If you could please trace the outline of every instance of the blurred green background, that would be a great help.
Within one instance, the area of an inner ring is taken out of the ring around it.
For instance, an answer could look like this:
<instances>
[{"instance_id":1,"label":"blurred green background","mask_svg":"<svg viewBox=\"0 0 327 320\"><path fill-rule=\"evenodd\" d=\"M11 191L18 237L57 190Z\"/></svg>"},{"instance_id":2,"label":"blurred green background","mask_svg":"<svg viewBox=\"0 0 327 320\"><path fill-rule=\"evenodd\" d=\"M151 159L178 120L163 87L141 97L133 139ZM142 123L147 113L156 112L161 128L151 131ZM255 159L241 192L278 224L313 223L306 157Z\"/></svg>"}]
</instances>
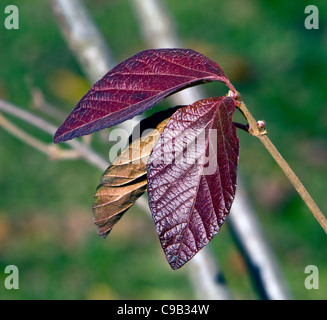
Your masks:
<instances>
[{"instance_id":1,"label":"blurred green background","mask_svg":"<svg viewBox=\"0 0 327 320\"><path fill-rule=\"evenodd\" d=\"M173 272L164 259L151 219L134 206L122 219L106 240L97 236L91 209L95 189L102 173L82 160L66 161L54 161L13 137L0 127L0 299L191 299L195 297L188 279L188 267ZM175 19L185 46L196 50L217 61L242 95L247 105L257 119L265 119L271 139L301 179L323 212L327 213L327 2L236 0L213 1L207 0L166 0L167 5ZM14 103L59 125L61 120L48 118L34 106L31 92L34 86L40 88L46 100L57 106L67 115L90 86L62 37L51 12L48 2L43 0L15 1L0 1L0 98ZM244 132L238 132L241 146L239 167L250 198L295 299L327 299L327 243L325 234L295 191L259 141ZM102 31L118 62L146 48L130 2L126 0L87 0L86 4ZM232 239L227 222L210 244L235 299L258 299L257 293L253 287L244 261ZM18 5L20 15L20 30L6 30L3 24L5 18L4 7L8 4ZM15 264L20 270L20 289L8 291L3 285L5 266ZM319 7L319 30L307 30L304 26L304 9L310 3ZM308 265L316 265L319 269L319 290L306 290L304 268ZM108 130L94 134L93 145L106 158L109 151ZM9 119L46 142L51 143L51 137L8 115ZM222 84L205 85L208 95L215 96L226 92Z\"/></svg>"}]
</instances>

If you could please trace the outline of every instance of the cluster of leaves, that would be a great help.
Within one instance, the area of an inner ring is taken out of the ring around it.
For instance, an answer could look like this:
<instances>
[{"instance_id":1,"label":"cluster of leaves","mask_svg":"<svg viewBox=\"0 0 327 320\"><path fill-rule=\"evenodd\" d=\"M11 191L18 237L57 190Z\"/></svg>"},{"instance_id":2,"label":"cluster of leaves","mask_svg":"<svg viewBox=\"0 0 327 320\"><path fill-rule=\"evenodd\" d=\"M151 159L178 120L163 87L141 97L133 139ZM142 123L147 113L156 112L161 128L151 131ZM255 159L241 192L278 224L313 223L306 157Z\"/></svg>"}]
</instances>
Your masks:
<instances>
[{"instance_id":1,"label":"cluster of leaves","mask_svg":"<svg viewBox=\"0 0 327 320\"><path fill-rule=\"evenodd\" d=\"M91 88L80 101L55 134L54 141L56 143L84 135L113 126L144 112L166 97L185 88L207 82L219 81L224 83L236 94L222 97L216 97L200 100L188 106L178 107L165 120L161 114L155 121L150 121L154 129L133 142L121 152L112 164L104 173L96 192L93 209L95 222L101 236L106 237L114 225L137 199L147 190L149 199L149 204L160 241L168 262L173 269L180 268L208 243L219 230L230 210L236 192L236 175L239 153L239 143L232 117L238 103L235 89L218 64L201 54L189 49L158 49L143 51L122 62L110 71Z\"/></svg>"}]
</instances>

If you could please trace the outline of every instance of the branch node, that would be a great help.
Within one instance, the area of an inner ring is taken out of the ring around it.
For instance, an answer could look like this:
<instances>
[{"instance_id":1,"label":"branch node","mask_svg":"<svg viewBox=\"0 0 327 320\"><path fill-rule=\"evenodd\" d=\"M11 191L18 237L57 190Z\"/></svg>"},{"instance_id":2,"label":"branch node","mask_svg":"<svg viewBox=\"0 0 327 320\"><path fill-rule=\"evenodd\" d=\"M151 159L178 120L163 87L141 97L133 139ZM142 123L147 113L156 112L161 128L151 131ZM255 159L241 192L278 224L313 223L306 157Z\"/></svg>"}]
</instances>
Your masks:
<instances>
[{"instance_id":1,"label":"branch node","mask_svg":"<svg viewBox=\"0 0 327 320\"><path fill-rule=\"evenodd\" d=\"M257 137L266 135L267 133L267 131L265 127L265 121L261 120L259 120L258 122L257 120L256 127L253 129L250 125L249 128L249 133L252 135Z\"/></svg>"}]
</instances>

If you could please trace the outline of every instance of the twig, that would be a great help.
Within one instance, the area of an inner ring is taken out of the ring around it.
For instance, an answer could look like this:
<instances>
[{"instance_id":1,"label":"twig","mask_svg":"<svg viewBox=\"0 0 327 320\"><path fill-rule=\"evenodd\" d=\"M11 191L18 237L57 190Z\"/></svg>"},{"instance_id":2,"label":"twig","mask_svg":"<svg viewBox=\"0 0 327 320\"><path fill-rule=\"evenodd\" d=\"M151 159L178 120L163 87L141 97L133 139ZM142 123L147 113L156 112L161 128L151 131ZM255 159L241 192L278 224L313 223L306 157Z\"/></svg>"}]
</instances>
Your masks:
<instances>
[{"instance_id":1,"label":"twig","mask_svg":"<svg viewBox=\"0 0 327 320\"><path fill-rule=\"evenodd\" d=\"M317 205L292 169L281 155L268 137L266 129L263 125L260 126L249 111L244 103L238 95L239 102L238 107L242 112L248 122L250 126L249 132L260 140L277 163L283 171L312 213L322 228L327 234L327 220ZM228 94L232 95L235 94L231 92Z\"/></svg>"},{"instance_id":2,"label":"twig","mask_svg":"<svg viewBox=\"0 0 327 320\"><path fill-rule=\"evenodd\" d=\"M75 150L65 150L61 149L58 145L47 144L40 140L32 136L28 133L20 128L16 125L10 121L0 113L0 126L15 137L19 139L28 145L45 154L52 160L65 160L70 159L68 160L80 158L80 154Z\"/></svg>"},{"instance_id":3,"label":"twig","mask_svg":"<svg viewBox=\"0 0 327 320\"><path fill-rule=\"evenodd\" d=\"M26 132L22 130L6 118L0 113L0 126L11 134L17 138L21 140L30 146L48 155L50 154L50 152L49 145L32 136Z\"/></svg>"},{"instance_id":4,"label":"twig","mask_svg":"<svg viewBox=\"0 0 327 320\"><path fill-rule=\"evenodd\" d=\"M281 168L308 207L318 222L324 230L327 235L327 220L311 196L301 182L297 176L284 159L270 140L267 135L257 136Z\"/></svg>"},{"instance_id":5,"label":"twig","mask_svg":"<svg viewBox=\"0 0 327 320\"><path fill-rule=\"evenodd\" d=\"M32 136L28 133L20 128L16 125L10 121L0 113L0 127L1 127L15 137L19 139L28 145L45 154L52 160L65 160L70 159L68 160L80 158L80 154L75 150L65 150L61 149L58 145L47 144L40 140Z\"/></svg>"},{"instance_id":6,"label":"twig","mask_svg":"<svg viewBox=\"0 0 327 320\"><path fill-rule=\"evenodd\" d=\"M249 130L249 126L248 125L240 124L242 123L233 122L234 126L246 132L250 131Z\"/></svg>"},{"instance_id":7,"label":"twig","mask_svg":"<svg viewBox=\"0 0 327 320\"><path fill-rule=\"evenodd\" d=\"M66 118L66 116L64 112L57 108L53 105L46 101L42 92L40 88L36 87L32 87L31 89L32 103L33 107L41 111L45 114L50 116L55 119L62 121Z\"/></svg>"},{"instance_id":8,"label":"twig","mask_svg":"<svg viewBox=\"0 0 327 320\"><path fill-rule=\"evenodd\" d=\"M57 127L42 119L10 103L0 99L0 111L5 112L14 116L53 136L57 129ZM107 168L108 164L105 160L90 148L76 140L64 142L67 144L73 149L77 151L79 155L83 158L88 162L103 170Z\"/></svg>"}]
</instances>

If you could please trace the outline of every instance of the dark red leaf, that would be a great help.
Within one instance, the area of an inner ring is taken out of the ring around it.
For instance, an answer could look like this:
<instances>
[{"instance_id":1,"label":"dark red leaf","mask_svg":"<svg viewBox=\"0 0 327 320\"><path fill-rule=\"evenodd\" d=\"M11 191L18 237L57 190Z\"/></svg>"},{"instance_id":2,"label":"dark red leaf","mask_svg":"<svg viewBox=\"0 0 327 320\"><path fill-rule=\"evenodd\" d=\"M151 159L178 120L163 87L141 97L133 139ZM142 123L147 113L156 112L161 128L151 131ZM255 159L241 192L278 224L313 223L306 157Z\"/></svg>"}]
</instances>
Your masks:
<instances>
[{"instance_id":1,"label":"dark red leaf","mask_svg":"<svg viewBox=\"0 0 327 320\"><path fill-rule=\"evenodd\" d=\"M56 143L91 133L115 125L142 113L169 95L186 87L210 81L221 81L233 88L225 74L218 64L199 53L190 49L154 49L141 52L122 62L110 71L90 89L77 105L55 134L54 141Z\"/></svg>"},{"instance_id":2,"label":"dark red leaf","mask_svg":"<svg viewBox=\"0 0 327 320\"><path fill-rule=\"evenodd\" d=\"M150 156L147 167L149 204L163 250L169 263L173 269L180 268L202 248L206 245L219 230L230 210L235 195L236 185L236 175L239 152L239 143L236 133L236 129L232 122L232 115L235 110L235 102L232 98L222 97L201 100L189 106L177 110L172 116L161 135Z\"/></svg>"}]
</instances>

